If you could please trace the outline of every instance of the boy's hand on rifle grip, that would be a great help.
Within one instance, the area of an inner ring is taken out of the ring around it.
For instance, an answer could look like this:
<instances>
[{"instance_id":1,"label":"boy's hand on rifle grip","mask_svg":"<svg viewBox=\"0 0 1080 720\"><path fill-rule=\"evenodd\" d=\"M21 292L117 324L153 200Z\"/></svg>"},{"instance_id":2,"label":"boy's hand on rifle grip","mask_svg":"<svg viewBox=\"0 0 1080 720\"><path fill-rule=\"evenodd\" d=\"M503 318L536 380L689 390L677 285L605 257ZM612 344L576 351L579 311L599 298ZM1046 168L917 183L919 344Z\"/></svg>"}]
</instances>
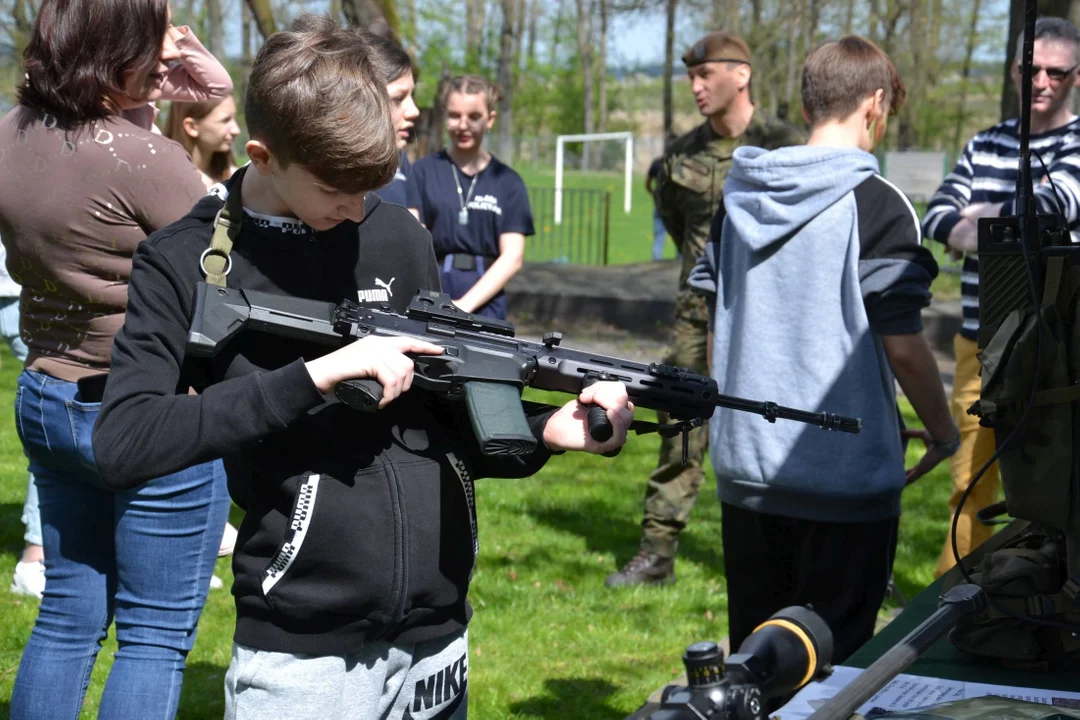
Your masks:
<instances>
[{"instance_id":1,"label":"boy's hand on rifle grip","mask_svg":"<svg viewBox=\"0 0 1080 720\"><path fill-rule=\"evenodd\" d=\"M405 353L436 355L444 353L441 346L408 337L368 337L347 345L318 359L306 362L306 366L318 390L324 394L331 392L338 383L347 380L365 378L376 380L384 389L379 407L384 407L411 387L416 363Z\"/></svg>"},{"instance_id":2,"label":"boy's hand on rifle grip","mask_svg":"<svg viewBox=\"0 0 1080 720\"><path fill-rule=\"evenodd\" d=\"M577 399L570 401L549 418L544 430L544 442L554 451L574 450L598 454L603 454L619 448L625 443L629 427L633 419L634 406L629 400L625 386L619 382L597 382L583 390ZM602 443L598 442L589 435L587 416L590 405L596 405L605 409L613 430L612 438Z\"/></svg>"}]
</instances>

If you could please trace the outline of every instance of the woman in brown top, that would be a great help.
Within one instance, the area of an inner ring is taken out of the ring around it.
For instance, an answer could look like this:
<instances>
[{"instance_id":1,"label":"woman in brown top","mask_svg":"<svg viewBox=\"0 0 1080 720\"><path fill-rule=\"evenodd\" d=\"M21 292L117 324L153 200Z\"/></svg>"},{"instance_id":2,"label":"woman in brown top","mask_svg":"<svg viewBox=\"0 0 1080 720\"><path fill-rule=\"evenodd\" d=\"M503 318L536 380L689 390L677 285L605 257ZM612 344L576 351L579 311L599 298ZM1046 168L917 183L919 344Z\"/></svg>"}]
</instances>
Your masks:
<instances>
[{"instance_id":1,"label":"woman in brown top","mask_svg":"<svg viewBox=\"0 0 1080 720\"><path fill-rule=\"evenodd\" d=\"M11 700L11 718L77 717L106 630L115 618L118 648L100 706L101 718L174 717L178 703L185 658L193 643L228 510L228 498L220 462L202 465L151 481L133 491L115 494L105 489L95 467L90 436L108 369L112 339L124 321L132 253L145 236L183 217L204 192L202 179L180 146L124 118L124 111L136 110L159 97L171 63L181 57L171 37L168 0L44 0L24 57L26 78L19 90L19 105L0 120L0 235L6 248L8 269L21 286L21 333L30 351L16 393L16 424L39 489L47 583L36 624L22 657Z\"/></svg>"}]
</instances>

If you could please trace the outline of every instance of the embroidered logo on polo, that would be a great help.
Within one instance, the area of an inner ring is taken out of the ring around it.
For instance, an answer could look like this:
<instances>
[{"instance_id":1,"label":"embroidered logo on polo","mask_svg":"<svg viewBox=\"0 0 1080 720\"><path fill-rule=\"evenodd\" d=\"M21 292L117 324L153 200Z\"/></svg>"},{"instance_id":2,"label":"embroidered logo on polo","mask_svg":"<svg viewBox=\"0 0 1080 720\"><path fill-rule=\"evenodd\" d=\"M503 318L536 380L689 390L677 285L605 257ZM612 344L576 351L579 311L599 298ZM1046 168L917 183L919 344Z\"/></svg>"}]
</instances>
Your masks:
<instances>
[{"instance_id":1,"label":"embroidered logo on polo","mask_svg":"<svg viewBox=\"0 0 1080 720\"><path fill-rule=\"evenodd\" d=\"M497 196L490 195L478 195L471 199L467 206L469 210L476 210L492 212L500 216L502 215L502 209L499 205Z\"/></svg>"},{"instance_id":2,"label":"embroidered logo on polo","mask_svg":"<svg viewBox=\"0 0 1080 720\"><path fill-rule=\"evenodd\" d=\"M295 505L288 529L282 546L275 555L270 564L263 573L262 586L263 594L267 595L282 578L292 565L306 537L310 524L319 484L320 475L312 474L304 480L298 491Z\"/></svg>"}]
</instances>

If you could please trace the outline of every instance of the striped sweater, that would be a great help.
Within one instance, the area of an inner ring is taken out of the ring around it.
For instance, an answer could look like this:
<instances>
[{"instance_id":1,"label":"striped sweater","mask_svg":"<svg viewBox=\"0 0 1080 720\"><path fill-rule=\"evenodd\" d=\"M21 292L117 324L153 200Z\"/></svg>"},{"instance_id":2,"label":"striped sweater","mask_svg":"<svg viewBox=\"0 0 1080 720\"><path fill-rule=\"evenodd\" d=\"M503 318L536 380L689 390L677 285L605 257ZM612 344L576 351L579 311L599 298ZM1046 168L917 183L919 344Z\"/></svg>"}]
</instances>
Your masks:
<instances>
[{"instance_id":1,"label":"striped sweater","mask_svg":"<svg viewBox=\"0 0 1080 720\"><path fill-rule=\"evenodd\" d=\"M946 244L950 233L961 218L960 211L971 203L1004 203L1001 216L1013 215L1019 156L1019 120L1011 119L978 133L966 146L955 167L930 200L923 222L924 235ZM1080 117L1057 129L1031 137L1030 146L1046 165L1061 198L1056 197L1053 186L1044 180L1047 174L1037 157L1032 156L1032 174L1039 213L1059 213L1064 216L1075 243L1080 239ZM978 260L975 254L968 254L963 262L962 289L963 324L960 334L973 341L977 339L979 294Z\"/></svg>"}]
</instances>

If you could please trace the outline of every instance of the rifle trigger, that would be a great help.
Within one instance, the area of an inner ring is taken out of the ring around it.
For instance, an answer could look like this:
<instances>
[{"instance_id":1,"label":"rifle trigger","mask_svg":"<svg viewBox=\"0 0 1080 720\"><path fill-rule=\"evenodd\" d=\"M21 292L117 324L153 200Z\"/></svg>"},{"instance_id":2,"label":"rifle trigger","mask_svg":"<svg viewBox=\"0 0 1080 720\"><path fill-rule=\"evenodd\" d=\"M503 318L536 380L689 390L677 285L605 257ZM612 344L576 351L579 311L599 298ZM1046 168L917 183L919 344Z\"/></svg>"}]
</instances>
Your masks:
<instances>
[{"instance_id":1,"label":"rifle trigger","mask_svg":"<svg viewBox=\"0 0 1080 720\"><path fill-rule=\"evenodd\" d=\"M682 431L682 463L683 467L687 467L689 463L689 442L690 424L684 424Z\"/></svg>"}]
</instances>

